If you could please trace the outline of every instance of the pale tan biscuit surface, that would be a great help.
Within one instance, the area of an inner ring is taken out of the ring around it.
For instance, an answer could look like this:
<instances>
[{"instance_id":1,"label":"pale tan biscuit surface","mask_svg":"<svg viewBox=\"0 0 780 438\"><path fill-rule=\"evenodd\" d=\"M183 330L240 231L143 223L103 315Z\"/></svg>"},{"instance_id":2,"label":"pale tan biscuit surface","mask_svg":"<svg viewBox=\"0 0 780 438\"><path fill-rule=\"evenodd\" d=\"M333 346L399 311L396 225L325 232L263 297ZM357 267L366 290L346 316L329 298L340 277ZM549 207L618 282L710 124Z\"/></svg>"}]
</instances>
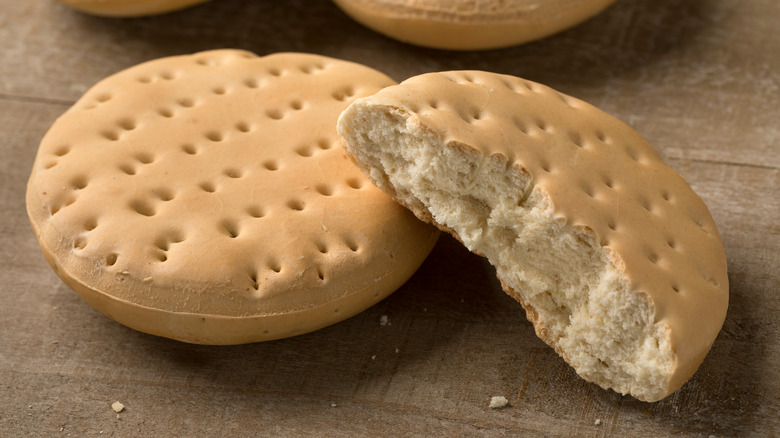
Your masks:
<instances>
[{"instance_id":1,"label":"pale tan biscuit surface","mask_svg":"<svg viewBox=\"0 0 780 438\"><path fill-rule=\"evenodd\" d=\"M208 1L209 0L57 0L80 11L91 14L110 17L133 17L160 14L182 9L191 6Z\"/></svg>"},{"instance_id":2,"label":"pale tan biscuit surface","mask_svg":"<svg viewBox=\"0 0 780 438\"><path fill-rule=\"evenodd\" d=\"M334 127L339 114L356 97L369 95L393 82L383 74L361 65L314 55L282 54L260 57L238 50L221 50L155 60L121 72L98 83L58 119L42 141L28 185L27 202L29 216L46 258L61 277L89 303L122 324L146 332L194 343L231 344L272 339L304 333L347 318L388 296L412 275L435 243L438 230L421 222L369 182L344 155Z\"/></svg>"},{"instance_id":3,"label":"pale tan biscuit surface","mask_svg":"<svg viewBox=\"0 0 780 438\"><path fill-rule=\"evenodd\" d=\"M452 233L474 251L486 255L494 266L507 292L523 304L540 337L554 347L583 377L600 385L650 402L665 397L681 386L700 365L723 324L729 299L726 259L718 231L704 203L678 174L662 162L655 150L630 127L590 105L533 82L498 74L469 71L424 74L355 102L340 118L339 130L351 155L369 178L424 219Z\"/></svg>"},{"instance_id":4,"label":"pale tan biscuit surface","mask_svg":"<svg viewBox=\"0 0 780 438\"><path fill-rule=\"evenodd\" d=\"M353 18L368 27L387 36L412 44L440 49L463 50L493 49L520 44L539 39L567 29L595 15L615 1L611 0L391 0L333 0L341 9Z\"/></svg>"}]
</instances>

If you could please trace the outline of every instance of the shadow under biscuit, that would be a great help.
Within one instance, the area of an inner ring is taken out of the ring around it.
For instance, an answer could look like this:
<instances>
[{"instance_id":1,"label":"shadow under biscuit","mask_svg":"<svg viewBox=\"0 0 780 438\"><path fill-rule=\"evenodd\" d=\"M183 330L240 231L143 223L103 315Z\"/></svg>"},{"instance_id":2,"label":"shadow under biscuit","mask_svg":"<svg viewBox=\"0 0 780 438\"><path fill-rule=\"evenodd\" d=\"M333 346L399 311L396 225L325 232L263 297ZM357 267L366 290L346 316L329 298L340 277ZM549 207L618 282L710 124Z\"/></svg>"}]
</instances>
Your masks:
<instances>
[{"instance_id":1,"label":"shadow under biscuit","mask_svg":"<svg viewBox=\"0 0 780 438\"><path fill-rule=\"evenodd\" d=\"M443 235L427 260L409 281L391 296L365 311L338 324L307 334L281 340L236 346L215 347L187 344L150 336L121 328L121 335L153 361L166 364L161 369L178 368L204 383L211 382L240 391L285 391L292 387L305 393L334 393L346 397L350 392L345 390L387 382L392 376L426 368L425 362L452 356L467 356L474 353L468 349L474 337L501 338L491 332L490 328L499 325L522 327L520 339L535 342L532 327L526 322L522 308L502 292L492 269L483 258L470 253L451 237ZM516 344L519 338L516 334L510 341ZM300 376L308 376L304 382Z\"/></svg>"}]
</instances>

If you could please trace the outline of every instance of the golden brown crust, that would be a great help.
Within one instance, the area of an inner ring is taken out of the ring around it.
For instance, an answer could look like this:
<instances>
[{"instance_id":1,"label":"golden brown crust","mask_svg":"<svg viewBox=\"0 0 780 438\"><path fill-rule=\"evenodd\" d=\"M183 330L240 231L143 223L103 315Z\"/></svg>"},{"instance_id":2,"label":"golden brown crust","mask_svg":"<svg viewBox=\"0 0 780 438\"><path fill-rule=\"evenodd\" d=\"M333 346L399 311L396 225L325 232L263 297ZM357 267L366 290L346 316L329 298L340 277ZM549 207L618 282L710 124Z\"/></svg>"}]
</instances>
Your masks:
<instances>
[{"instance_id":1,"label":"golden brown crust","mask_svg":"<svg viewBox=\"0 0 780 438\"><path fill-rule=\"evenodd\" d=\"M61 277L95 307L124 324L151 333L197 343L235 343L272 339L309 331L349 317L387 296L412 275L434 244L438 234L369 183L338 148L335 120L352 99L370 94L393 82L385 75L360 65L314 55L280 54L261 58L244 51L222 50L156 60L125 70L97 84L54 124L41 143L28 186L27 205L31 221L44 253Z\"/></svg>"}]
</instances>

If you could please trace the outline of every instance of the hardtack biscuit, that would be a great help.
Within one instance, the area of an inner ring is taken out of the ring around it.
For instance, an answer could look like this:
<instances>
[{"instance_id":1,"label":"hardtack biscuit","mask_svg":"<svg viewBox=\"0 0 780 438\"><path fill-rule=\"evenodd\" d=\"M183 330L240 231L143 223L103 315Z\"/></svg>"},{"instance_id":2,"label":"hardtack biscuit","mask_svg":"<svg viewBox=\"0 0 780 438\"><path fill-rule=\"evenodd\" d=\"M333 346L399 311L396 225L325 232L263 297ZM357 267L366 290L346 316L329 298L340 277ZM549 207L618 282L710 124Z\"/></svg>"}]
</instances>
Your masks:
<instances>
[{"instance_id":1,"label":"hardtack biscuit","mask_svg":"<svg viewBox=\"0 0 780 438\"><path fill-rule=\"evenodd\" d=\"M159 14L173 11L202 3L209 0L58 0L61 2L83 12L96 15L112 17L132 17Z\"/></svg>"},{"instance_id":2,"label":"hardtack biscuit","mask_svg":"<svg viewBox=\"0 0 780 438\"><path fill-rule=\"evenodd\" d=\"M585 379L645 401L656 401L675 391L693 374L709 350L724 321L728 299L726 260L718 231L704 203L678 174L663 163L654 149L630 127L586 103L530 81L492 73L467 71L425 74L356 101L339 118L339 129L348 151L372 181L422 218L452 233L470 249L488 257L508 293L522 303L539 336L550 345Z\"/></svg>"},{"instance_id":3,"label":"hardtack biscuit","mask_svg":"<svg viewBox=\"0 0 780 438\"><path fill-rule=\"evenodd\" d=\"M455 0L333 0L343 11L362 24L389 37L412 44L441 49L464 50L493 49L525 43L545 37L572 27L595 15L615 1L611 0Z\"/></svg>"},{"instance_id":4,"label":"hardtack biscuit","mask_svg":"<svg viewBox=\"0 0 780 438\"><path fill-rule=\"evenodd\" d=\"M41 143L28 185L27 211L45 256L61 278L94 307L121 323L141 331L194 343L229 344L266 340L301 334L342 320L385 298L412 275L434 244L439 230L421 222L365 179L337 145L336 119L351 101L393 83L387 76L364 66L315 55L283 54L260 57L238 50L219 50L156 60L125 70L98 83L54 124Z\"/></svg>"}]
</instances>

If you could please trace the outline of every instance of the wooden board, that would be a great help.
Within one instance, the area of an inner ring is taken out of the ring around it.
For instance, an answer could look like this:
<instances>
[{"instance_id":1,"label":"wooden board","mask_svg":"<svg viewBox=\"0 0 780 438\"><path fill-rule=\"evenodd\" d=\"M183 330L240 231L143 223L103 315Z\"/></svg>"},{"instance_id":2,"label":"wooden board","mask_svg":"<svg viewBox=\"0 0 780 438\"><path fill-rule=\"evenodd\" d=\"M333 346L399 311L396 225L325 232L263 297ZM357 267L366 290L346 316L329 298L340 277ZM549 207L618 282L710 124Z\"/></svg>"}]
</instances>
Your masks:
<instances>
[{"instance_id":1,"label":"wooden board","mask_svg":"<svg viewBox=\"0 0 780 438\"><path fill-rule=\"evenodd\" d=\"M0 329L0 436L534 436L780 436L780 122L780 2L773 0L622 0L588 23L544 41L504 50L458 53L415 48L383 37L353 22L329 2L219 0L177 13L141 19L119 20L84 16L50 0L26 1L0 0ZM56 118L90 86L107 75L148 59L221 47L243 48L262 54L283 51L306 51L360 62L384 71L398 80L423 72L453 69L483 69L527 77L589 101L629 123L650 140L706 201L722 234L729 262L730 306L724 328L696 376L677 393L652 405L584 383L553 351L537 339L520 306L502 292L488 263L444 237L418 273L394 295L358 316L317 332L287 340L233 347L194 346L145 335L116 324L84 303L56 277L42 256L26 219L24 189L40 138ZM507 396L511 405L498 411L487 407L492 395ZM115 400L127 407L118 415L110 407ZM388 315L390 325L379 326L381 315Z\"/></svg>"}]
</instances>

